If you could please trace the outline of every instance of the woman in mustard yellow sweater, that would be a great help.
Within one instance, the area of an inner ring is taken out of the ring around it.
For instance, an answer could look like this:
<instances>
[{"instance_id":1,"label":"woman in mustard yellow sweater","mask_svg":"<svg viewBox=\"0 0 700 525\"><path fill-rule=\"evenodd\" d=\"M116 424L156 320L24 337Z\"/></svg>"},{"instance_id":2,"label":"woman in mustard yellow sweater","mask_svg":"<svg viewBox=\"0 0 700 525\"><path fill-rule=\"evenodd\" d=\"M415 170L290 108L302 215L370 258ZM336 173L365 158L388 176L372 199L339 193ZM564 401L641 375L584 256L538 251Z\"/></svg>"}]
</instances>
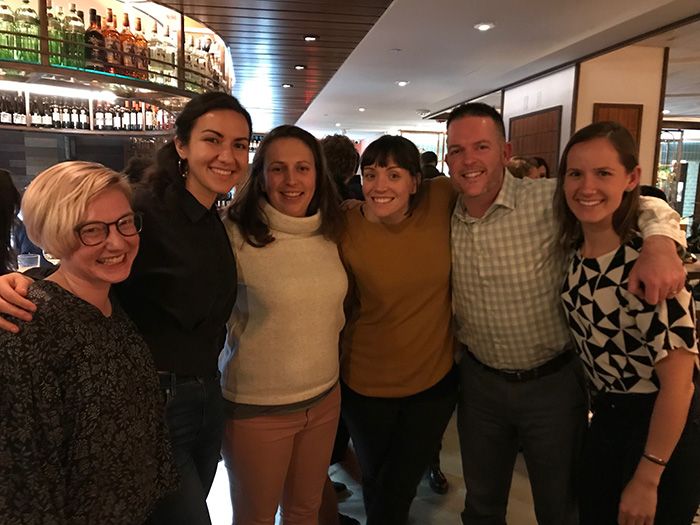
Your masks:
<instances>
[{"instance_id":1,"label":"woman in mustard yellow sweater","mask_svg":"<svg viewBox=\"0 0 700 525\"><path fill-rule=\"evenodd\" d=\"M349 428L363 473L363 491L368 525L404 525L416 488L437 449L455 405L458 379L454 367L454 348L451 324L450 257L450 217L455 198L448 178L421 181L419 151L409 140L398 136L383 136L368 146L361 159L365 204L347 212L347 231L341 241L341 255L351 282L347 322L341 341L341 375L343 383L343 416Z\"/></svg>"}]
</instances>

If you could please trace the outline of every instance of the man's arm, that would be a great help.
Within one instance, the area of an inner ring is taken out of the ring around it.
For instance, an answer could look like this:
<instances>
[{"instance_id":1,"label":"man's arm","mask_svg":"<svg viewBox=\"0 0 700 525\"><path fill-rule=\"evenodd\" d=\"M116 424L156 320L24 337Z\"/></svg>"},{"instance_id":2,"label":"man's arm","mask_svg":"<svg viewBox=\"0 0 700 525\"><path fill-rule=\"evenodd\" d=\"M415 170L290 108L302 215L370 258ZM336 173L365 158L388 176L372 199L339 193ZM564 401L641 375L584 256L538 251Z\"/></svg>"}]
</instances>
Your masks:
<instances>
[{"instance_id":1,"label":"man's arm","mask_svg":"<svg viewBox=\"0 0 700 525\"><path fill-rule=\"evenodd\" d=\"M681 260L677 253L677 246L686 247L685 233L680 229L680 215L661 199L650 197L640 197L640 214L638 224L645 241L639 257L630 274L629 281L629 290L640 298L651 304L656 304L665 298L673 296L685 286L686 273Z\"/></svg>"}]
</instances>

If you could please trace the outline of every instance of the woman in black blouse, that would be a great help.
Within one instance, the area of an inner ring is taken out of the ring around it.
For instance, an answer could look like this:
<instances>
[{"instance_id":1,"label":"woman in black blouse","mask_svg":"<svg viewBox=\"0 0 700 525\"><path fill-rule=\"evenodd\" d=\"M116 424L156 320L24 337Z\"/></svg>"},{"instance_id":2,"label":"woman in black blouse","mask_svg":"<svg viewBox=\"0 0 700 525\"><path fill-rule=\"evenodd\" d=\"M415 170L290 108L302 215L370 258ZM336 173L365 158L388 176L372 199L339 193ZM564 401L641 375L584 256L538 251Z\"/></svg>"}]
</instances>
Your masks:
<instances>
[{"instance_id":1,"label":"woman in black blouse","mask_svg":"<svg viewBox=\"0 0 700 525\"><path fill-rule=\"evenodd\" d=\"M166 417L181 483L179 490L163 500L154 512L150 523L161 525L210 525L206 499L218 465L223 427L223 406L216 362L225 340L225 325L235 303L237 279L235 261L226 232L214 205L218 194L226 193L247 175L249 143L252 131L250 115L233 96L222 93L207 93L193 98L176 119L175 139L159 151L155 167L145 183L135 189L134 208L144 215L140 249L129 278L114 290L150 348L167 402ZM27 284L16 273L2 279L1 310L28 321L35 306L22 297ZM0 319L0 328L16 331L16 327Z\"/></svg>"},{"instance_id":2,"label":"woman in black blouse","mask_svg":"<svg viewBox=\"0 0 700 525\"><path fill-rule=\"evenodd\" d=\"M18 335L0 332L0 515L3 523L142 524L158 499L175 488L175 476L162 415L162 399L150 351L118 303L109 298L110 286L127 278L139 246L140 217L130 207L130 188L119 174L97 163L66 162L47 169L36 177L25 194L22 209L30 237L62 259L60 268L48 278L31 285L28 298L39 307L31 324L18 321L22 329Z\"/></svg>"},{"instance_id":3,"label":"woman in black blouse","mask_svg":"<svg viewBox=\"0 0 700 525\"><path fill-rule=\"evenodd\" d=\"M683 289L655 306L647 304L628 291L628 275L642 245L636 230L640 173L634 141L628 131L616 122L601 122L583 128L574 135L564 151L559 172L555 203L561 223L562 242L566 248L576 248L562 292L562 298L573 337L593 388L592 419L585 446L581 484L581 524L586 525L690 524L700 501L700 411L693 379L698 360L695 326L695 306L689 289Z\"/></svg>"}]
</instances>

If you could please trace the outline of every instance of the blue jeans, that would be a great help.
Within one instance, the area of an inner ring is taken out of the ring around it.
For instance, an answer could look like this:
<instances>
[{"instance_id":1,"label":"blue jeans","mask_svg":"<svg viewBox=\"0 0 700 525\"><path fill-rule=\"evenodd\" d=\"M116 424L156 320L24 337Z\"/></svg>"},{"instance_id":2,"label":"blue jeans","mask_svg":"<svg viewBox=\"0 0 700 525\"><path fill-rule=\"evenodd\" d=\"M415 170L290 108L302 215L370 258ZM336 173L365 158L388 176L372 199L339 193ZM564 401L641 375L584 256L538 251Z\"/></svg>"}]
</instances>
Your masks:
<instances>
[{"instance_id":1,"label":"blue jeans","mask_svg":"<svg viewBox=\"0 0 700 525\"><path fill-rule=\"evenodd\" d=\"M574 357L557 371L539 378L520 382L512 382L484 368L466 354L460 362L460 398L458 406L458 427L464 475L467 492L462 520L464 525L505 525L506 510L518 445L522 446L532 489L537 520L540 525L575 525L578 521L576 498L576 482L587 420L587 395L582 367L578 359Z\"/></svg>"},{"instance_id":2,"label":"blue jeans","mask_svg":"<svg viewBox=\"0 0 700 525\"><path fill-rule=\"evenodd\" d=\"M159 502L149 520L149 525L210 525L211 521L206 503L206 499L214 479L220 454L224 417L219 378L206 378L161 375L161 385L168 399L166 407L166 418L173 450L173 455L180 478L179 489Z\"/></svg>"}]
</instances>

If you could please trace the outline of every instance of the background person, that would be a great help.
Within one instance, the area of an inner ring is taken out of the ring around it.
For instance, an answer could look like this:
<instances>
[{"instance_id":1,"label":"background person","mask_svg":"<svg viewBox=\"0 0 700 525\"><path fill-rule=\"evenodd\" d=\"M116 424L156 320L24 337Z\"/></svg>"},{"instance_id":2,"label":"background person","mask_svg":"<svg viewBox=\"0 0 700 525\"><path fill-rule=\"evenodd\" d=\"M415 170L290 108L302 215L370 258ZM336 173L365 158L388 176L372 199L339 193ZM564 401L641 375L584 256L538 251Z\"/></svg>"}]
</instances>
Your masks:
<instances>
[{"instance_id":1,"label":"background person","mask_svg":"<svg viewBox=\"0 0 700 525\"><path fill-rule=\"evenodd\" d=\"M342 200L352 199L359 200L365 200L362 191L360 178L357 174L360 156L353 143L347 136L337 134L324 137L320 142L328 169L337 187Z\"/></svg>"},{"instance_id":2,"label":"background person","mask_svg":"<svg viewBox=\"0 0 700 525\"><path fill-rule=\"evenodd\" d=\"M629 132L617 122L599 122L580 129L571 139L565 149L558 176L555 204L563 243L566 249L576 249L561 295L573 338L594 392L592 408L593 416L586 438L581 479L581 521L583 525L655 523L680 525L691 523L700 502L700 404L693 382L698 360L695 324L695 304L687 285L676 296L651 305L631 294L627 286L631 265L638 257L642 241L637 232L640 169L636 156L636 146Z\"/></svg>"},{"instance_id":3,"label":"background person","mask_svg":"<svg viewBox=\"0 0 700 525\"><path fill-rule=\"evenodd\" d=\"M157 500L175 487L175 477L163 419L162 399L150 351L120 306L109 297L111 285L123 281L128 276L139 245L140 216L134 214L129 203L130 188L120 175L97 163L67 162L53 166L38 175L26 190L22 208L29 233L36 242L62 259L60 268L48 278L32 284L27 297L38 306L33 322L21 323L20 334L0 333L0 444L0 513L5 523L92 523L129 525L143 523Z\"/></svg>"},{"instance_id":4,"label":"background person","mask_svg":"<svg viewBox=\"0 0 700 525\"><path fill-rule=\"evenodd\" d=\"M235 525L274 525L278 505L284 525L317 525L322 491L325 482L340 411L340 390L338 384L338 337L344 323L343 302L347 289L347 278L336 248L343 224L335 186L326 171L319 143L312 135L298 127L285 125L276 128L266 135L256 153L248 182L241 188L227 214L227 229L237 260L239 280L238 299L230 319L226 347L221 356L222 386L227 415L223 453L228 472Z\"/></svg>"},{"instance_id":5,"label":"background person","mask_svg":"<svg viewBox=\"0 0 700 525\"><path fill-rule=\"evenodd\" d=\"M5 170L0 170L0 276L13 271L16 266L16 254L11 242L13 230L17 221L17 217L20 207L20 195L13 182L9 172Z\"/></svg>"}]
</instances>

